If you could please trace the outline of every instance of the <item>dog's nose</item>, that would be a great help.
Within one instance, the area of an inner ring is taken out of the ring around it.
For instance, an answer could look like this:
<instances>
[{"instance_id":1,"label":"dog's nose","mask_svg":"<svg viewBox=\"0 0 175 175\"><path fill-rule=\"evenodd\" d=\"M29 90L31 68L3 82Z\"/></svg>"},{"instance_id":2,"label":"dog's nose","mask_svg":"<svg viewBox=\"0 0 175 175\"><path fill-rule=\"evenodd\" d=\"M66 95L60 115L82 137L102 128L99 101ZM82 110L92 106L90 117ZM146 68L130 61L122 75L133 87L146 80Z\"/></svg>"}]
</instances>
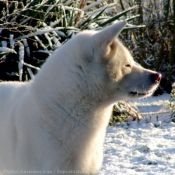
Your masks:
<instances>
[{"instance_id":1,"label":"dog's nose","mask_svg":"<svg viewBox=\"0 0 175 175\"><path fill-rule=\"evenodd\" d=\"M155 73L151 75L152 80L156 83L159 83L161 79L162 75L159 73Z\"/></svg>"}]
</instances>

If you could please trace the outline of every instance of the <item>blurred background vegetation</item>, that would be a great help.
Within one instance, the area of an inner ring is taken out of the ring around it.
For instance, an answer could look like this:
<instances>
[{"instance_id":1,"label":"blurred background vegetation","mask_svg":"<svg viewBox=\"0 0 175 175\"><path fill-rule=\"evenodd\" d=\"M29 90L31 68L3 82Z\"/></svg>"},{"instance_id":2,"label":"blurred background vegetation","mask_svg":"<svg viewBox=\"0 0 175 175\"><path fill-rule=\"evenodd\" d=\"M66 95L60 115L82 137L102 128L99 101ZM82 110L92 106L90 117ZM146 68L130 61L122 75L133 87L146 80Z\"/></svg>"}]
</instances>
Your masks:
<instances>
[{"instance_id":1,"label":"blurred background vegetation","mask_svg":"<svg viewBox=\"0 0 175 175\"><path fill-rule=\"evenodd\" d=\"M159 71L163 76L159 90L157 93L161 93L164 91L171 92L171 85L175 80L175 26L174 28L175 17L174 13L175 7L175 0L99 0L95 1L91 0L23 0L0 0L0 81L7 81L11 80L24 81L30 80L39 70L41 66L52 52L59 47L74 35L79 32L86 29L100 29L113 23L123 19L127 20L128 24L120 36L121 39L124 43L131 51L136 61L146 68Z\"/></svg>"}]
</instances>

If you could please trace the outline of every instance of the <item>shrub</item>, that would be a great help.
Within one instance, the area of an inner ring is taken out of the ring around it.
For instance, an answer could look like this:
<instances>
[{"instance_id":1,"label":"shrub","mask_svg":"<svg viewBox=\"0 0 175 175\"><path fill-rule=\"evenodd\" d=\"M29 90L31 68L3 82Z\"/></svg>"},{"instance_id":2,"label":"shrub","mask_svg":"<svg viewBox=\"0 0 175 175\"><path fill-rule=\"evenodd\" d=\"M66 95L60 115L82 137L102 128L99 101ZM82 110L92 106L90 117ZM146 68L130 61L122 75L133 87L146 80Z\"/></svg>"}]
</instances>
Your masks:
<instances>
[{"instance_id":1,"label":"shrub","mask_svg":"<svg viewBox=\"0 0 175 175\"><path fill-rule=\"evenodd\" d=\"M126 14L136 9L138 7L136 6L131 7L119 13L115 14L112 13L115 3L108 4L104 1L100 0L96 2L91 1L87 3L85 0L77 1L66 1L47 0L49 1L40 0L12 1L9 0L5 1L0 1L0 8L1 9L0 20L0 80L16 80L25 81L31 79L49 55L51 55L53 51L79 31L86 29L100 28L108 25L117 20L126 18Z\"/></svg>"},{"instance_id":2,"label":"shrub","mask_svg":"<svg viewBox=\"0 0 175 175\"><path fill-rule=\"evenodd\" d=\"M171 118L174 123L175 121L175 82L172 87L173 87L171 92L170 95L170 101L169 106L171 113Z\"/></svg>"}]
</instances>

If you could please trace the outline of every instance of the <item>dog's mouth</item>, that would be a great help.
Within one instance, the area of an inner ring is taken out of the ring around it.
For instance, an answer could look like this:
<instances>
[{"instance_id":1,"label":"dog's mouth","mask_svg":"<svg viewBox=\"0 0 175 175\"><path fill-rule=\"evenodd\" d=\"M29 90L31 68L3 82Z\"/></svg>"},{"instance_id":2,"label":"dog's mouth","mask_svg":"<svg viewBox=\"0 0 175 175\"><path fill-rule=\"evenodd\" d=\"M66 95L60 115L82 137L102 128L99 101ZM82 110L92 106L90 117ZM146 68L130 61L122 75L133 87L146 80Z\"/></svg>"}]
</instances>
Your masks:
<instances>
[{"instance_id":1,"label":"dog's mouth","mask_svg":"<svg viewBox=\"0 0 175 175\"><path fill-rule=\"evenodd\" d=\"M130 95L139 97L148 96L152 95L153 91L144 92L140 92L132 91L131 90Z\"/></svg>"}]
</instances>

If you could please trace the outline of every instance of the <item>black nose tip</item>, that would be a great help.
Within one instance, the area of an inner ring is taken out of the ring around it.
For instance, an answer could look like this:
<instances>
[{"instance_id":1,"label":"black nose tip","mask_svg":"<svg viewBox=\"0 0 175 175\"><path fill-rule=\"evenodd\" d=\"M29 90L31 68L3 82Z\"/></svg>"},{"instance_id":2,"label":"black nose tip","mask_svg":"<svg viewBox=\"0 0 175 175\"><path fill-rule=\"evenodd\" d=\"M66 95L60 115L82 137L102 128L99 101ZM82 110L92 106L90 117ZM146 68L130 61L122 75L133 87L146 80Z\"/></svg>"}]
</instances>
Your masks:
<instances>
[{"instance_id":1,"label":"black nose tip","mask_svg":"<svg viewBox=\"0 0 175 175\"><path fill-rule=\"evenodd\" d=\"M154 83L159 83L161 79L161 77L162 77L160 73L155 73L151 75L151 77Z\"/></svg>"}]
</instances>

